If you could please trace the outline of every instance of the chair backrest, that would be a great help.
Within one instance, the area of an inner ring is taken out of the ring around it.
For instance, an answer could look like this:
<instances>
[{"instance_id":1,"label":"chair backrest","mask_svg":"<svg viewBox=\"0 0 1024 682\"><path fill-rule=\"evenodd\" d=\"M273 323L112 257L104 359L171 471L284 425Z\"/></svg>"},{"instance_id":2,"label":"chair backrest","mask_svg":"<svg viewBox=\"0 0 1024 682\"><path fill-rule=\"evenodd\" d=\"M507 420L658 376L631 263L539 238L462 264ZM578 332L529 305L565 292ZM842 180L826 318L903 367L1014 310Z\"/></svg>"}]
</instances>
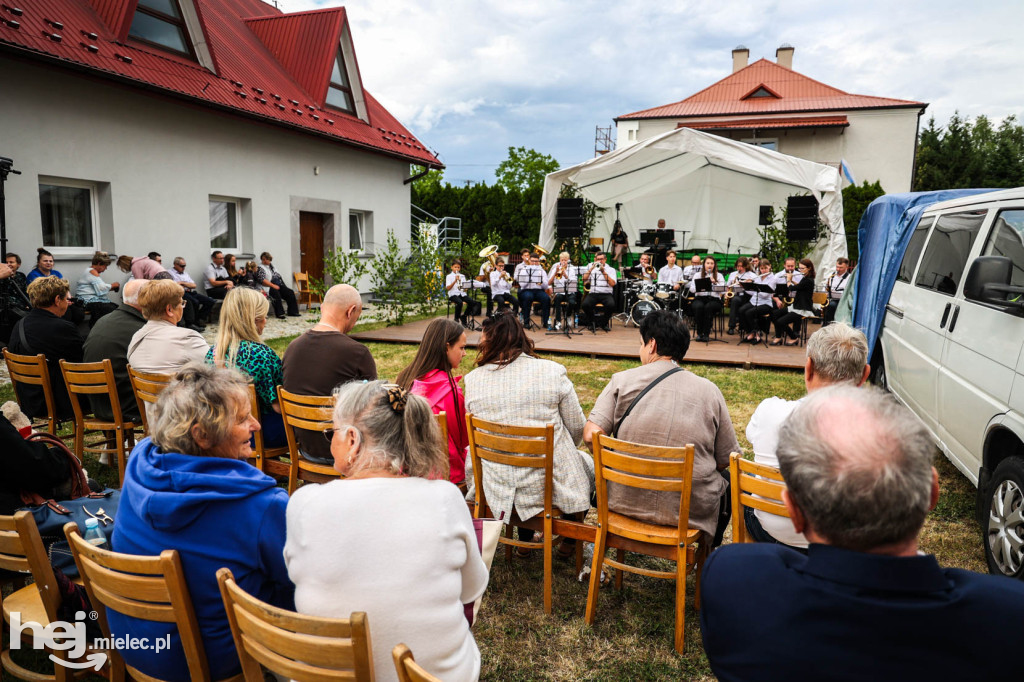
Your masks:
<instances>
[{"instance_id":1,"label":"chair backrest","mask_svg":"<svg viewBox=\"0 0 1024 682\"><path fill-rule=\"evenodd\" d=\"M149 435L149 427L147 411L149 405L156 402L160 394L169 384L174 376L167 374L142 372L128 365L129 376L138 405L143 425L144 433Z\"/></svg>"},{"instance_id":2,"label":"chair backrest","mask_svg":"<svg viewBox=\"0 0 1024 682\"><path fill-rule=\"evenodd\" d=\"M218 583L245 678L248 682L263 682L262 665L274 673L302 682L314 682L347 679L374 681L372 648L367 617L364 612L353 612L347 620L303 615L275 607L251 596L237 585L230 570L222 567L217 573Z\"/></svg>"},{"instance_id":3,"label":"chair backrest","mask_svg":"<svg viewBox=\"0 0 1024 682\"><path fill-rule=\"evenodd\" d=\"M0 569L15 572L30 572L38 589L47 616L50 622L58 619L58 611L61 601L60 592L34 518L29 511L17 511L13 516L0 516Z\"/></svg>"},{"instance_id":4,"label":"chair backrest","mask_svg":"<svg viewBox=\"0 0 1024 682\"><path fill-rule=\"evenodd\" d=\"M482 461L521 467L544 469L544 497L545 513L550 514L552 506L552 483L554 440L554 428L552 424L541 427L514 426L486 421L467 412L466 418L470 452L474 478L477 516L485 515L486 500L483 488Z\"/></svg>"},{"instance_id":5,"label":"chair backrest","mask_svg":"<svg viewBox=\"0 0 1024 682\"><path fill-rule=\"evenodd\" d=\"M441 440L443 444L443 449L446 454L448 453L448 429L446 413L444 410L435 415L440 430ZM447 460L447 455L445 459Z\"/></svg>"},{"instance_id":6,"label":"chair backrest","mask_svg":"<svg viewBox=\"0 0 1024 682\"><path fill-rule=\"evenodd\" d=\"M181 560L177 550L166 549L158 556L139 556L123 554L100 548L85 541L79 533L77 525L72 522L65 525L64 530L93 608L102 605L105 609L96 608L100 625L106 636L112 637L104 609L112 610L136 619L176 624L192 680L210 680L209 668L196 615L185 579Z\"/></svg>"},{"instance_id":7,"label":"chair backrest","mask_svg":"<svg viewBox=\"0 0 1024 682\"><path fill-rule=\"evenodd\" d=\"M730 477L732 504L732 541L736 543L754 542L747 534L743 511L745 506L787 518L791 517L782 499L782 492L786 487L780 471L775 467L746 460L738 453L731 453L730 458Z\"/></svg>"},{"instance_id":8,"label":"chair backrest","mask_svg":"<svg viewBox=\"0 0 1024 682\"><path fill-rule=\"evenodd\" d=\"M317 432L322 432L332 427L332 421L334 402L333 396L310 396L298 394L286 390L281 386L277 386L277 393L288 444L289 453L291 457L299 457L299 448L295 433L295 428Z\"/></svg>"},{"instance_id":9,"label":"chair backrest","mask_svg":"<svg viewBox=\"0 0 1024 682\"><path fill-rule=\"evenodd\" d=\"M606 525L609 511L607 483L612 482L633 488L667 492L678 492L680 496L678 531L681 538L685 538L688 530L689 511L694 460L694 446L690 444L680 447L655 446L639 444L618 439L599 433L594 437L595 480L597 493L599 523Z\"/></svg>"},{"instance_id":10,"label":"chair backrest","mask_svg":"<svg viewBox=\"0 0 1024 682\"><path fill-rule=\"evenodd\" d=\"M304 272L294 272L293 277L298 289L304 292L308 289L308 275Z\"/></svg>"},{"instance_id":11,"label":"chair backrest","mask_svg":"<svg viewBox=\"0 0 1024 682\"><path fill-rule=\"evenodd\" d=\"M113 417L112 425L124 423L121 407L111 362L108 358L98 362L82 363L71 363L61 359L59 363L69 395L77 424L83 424L87 414L91 414L91 408L84 413L79 396L86 395L103 394L109 398Z\"/></svg>"},{"instance_id":12,"label":"chair backrest","mask_svg":"<svg viewBox=\"0 0 1024 682\"><path fill-rule=\"evenodd\" d=\"M12 384L16 390L18 384L35 385L42 388L47 414L48 429L51 434L56 435L57 414L49 371L45 355L39 354L34 356L14 354L5 348L3 353L8 372ZM14 395L17 399L17 389Z\"/></svg>"},{"instance_id":13,"label":"chair backrest","mask_svg":"<svg viewBox=\"0 0 1024 682\"><path fill-rule=\"evenodd\" d=\"M820 305L825 305L829 301L828 296L826 292L814 292L812 295L812 303Z\"/></svg>"},{"instance_id":14,"label":"chair backrest","mask_svg":"<svg viewBox=\"0 0 1024 682\"><path fill-rule=\"evenodd\" d=\"M589 244L592 245L602 246L603 248L604 239L600 237L589 237Z\"/></svg>"},{"instance_id":15,"label":"chair backrest","mask_svg":"<svg viewBox=\"0 0 1024 682\"><path fill-rule=\"evenodd\" d=\"M392 652L398 676L399 682L441 682L440 678L433 676L416 663L412 653L406 644L397 644Z\"/></svg>"}]
</instances>

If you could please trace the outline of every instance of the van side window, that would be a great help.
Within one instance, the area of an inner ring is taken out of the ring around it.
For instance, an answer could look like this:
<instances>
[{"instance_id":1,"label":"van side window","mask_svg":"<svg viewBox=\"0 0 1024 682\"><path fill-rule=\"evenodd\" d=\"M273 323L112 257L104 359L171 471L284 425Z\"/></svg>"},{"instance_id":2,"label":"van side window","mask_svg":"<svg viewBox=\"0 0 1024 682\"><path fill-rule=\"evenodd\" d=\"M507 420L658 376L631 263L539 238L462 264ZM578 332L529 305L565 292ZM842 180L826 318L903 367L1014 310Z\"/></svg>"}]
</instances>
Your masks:
<instances>
[{"instance_id":1,"label":"van side window","mask_svg":"<svg viewBox=\"0 0 1024 682\"><path fill-rule=\"evenodd\" d=\"M994 222L983 251L982 255L1002 256L1010 259L1013 264L1010 284L1016 286L1024 286L1024 209L1001 210Z\"/></svg>"},{"instance_id":2,"label":"van side window","mask_svg":"<svg viewBox=\"0 0 1024 682\"><path fill-rule=\"evenodd\" d=\"M934 222L934 218L922 218L915 229L905 252L904 257L897 275L897 280L910 283L913 275L914 269L917 264L927 236L929 229Z\"/></svg>"},{"instance_id":3,"label":"van side window","mask_svg":"<svg viewBox=\"0 0 1024 682\"><path fill-rule=\"evenodd\" d=\"M915 284L920 287L933 290L942 294L955 295L960 283L973 244L987 213L986 209L968 212L942 215L938 219L929 239L917 273Z\"/></svg>"}]
</instances>

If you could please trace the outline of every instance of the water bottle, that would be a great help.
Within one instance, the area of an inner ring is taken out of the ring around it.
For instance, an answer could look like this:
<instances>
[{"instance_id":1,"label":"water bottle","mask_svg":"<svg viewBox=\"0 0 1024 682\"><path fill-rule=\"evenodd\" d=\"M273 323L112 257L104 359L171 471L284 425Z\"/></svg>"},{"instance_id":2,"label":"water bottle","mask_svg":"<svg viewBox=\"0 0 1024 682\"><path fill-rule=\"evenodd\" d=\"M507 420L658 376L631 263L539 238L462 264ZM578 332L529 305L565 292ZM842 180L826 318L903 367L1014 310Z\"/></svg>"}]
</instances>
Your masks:
<instances>
[{"instance_id":1,"label":"water bottle","mask_svg":"<svg viewBox=\"0 0 1024 682\"><path fill-rule=\"evenodd\" d=\"M98 519L94 518L90 518L86 520L86 530L84 536L85 541L93 545L106 549L107 539L104 531L100 528Z\"/></svg>"}]
</instances>

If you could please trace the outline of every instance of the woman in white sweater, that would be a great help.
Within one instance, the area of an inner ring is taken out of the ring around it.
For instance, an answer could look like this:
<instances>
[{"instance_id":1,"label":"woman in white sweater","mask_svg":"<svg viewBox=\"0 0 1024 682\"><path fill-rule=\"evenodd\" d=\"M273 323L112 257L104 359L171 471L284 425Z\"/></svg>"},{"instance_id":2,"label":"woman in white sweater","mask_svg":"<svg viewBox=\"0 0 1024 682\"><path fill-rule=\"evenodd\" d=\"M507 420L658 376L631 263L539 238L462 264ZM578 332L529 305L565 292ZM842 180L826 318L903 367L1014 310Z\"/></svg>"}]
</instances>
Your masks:
<instances>
[{"instance_id":1,"label":"woman in white sweater","mask_svg":"<svg viewBox=\"0 0 1024 682\"><path fill-rule=\"evenodd\" d=\"M139 294L138 302L147 323L133 335L127 351L128 364L137 370L152 373L173 374L191 361L203 362L210 347L197 331L176 326L183 314L183 289L180 284L172 280L153 280L146 283Z\"/></svg>"},{"instance_id":2,"label":"woman in white sweater","mask_svg":"<svg viewBox=\"0 0 1024 682\"><path fill-rule=\"evenodd\" d=\"M391 652L398 643L408 644L420 666L443 680L478 680L481 658L462 606L481 597L488 580L469 513L459 490L446 479L435 477L445 469L447 452L428 402L389 383L346 383L335 392L334 431L331 446L335 469L347 478L326 484L303 486L289 499L284 559L296 588L295 605L299 612L320 616L347 618L353 612L366 612L370 628L376 680L397 680Z\"/></svg>"}]
</instances>

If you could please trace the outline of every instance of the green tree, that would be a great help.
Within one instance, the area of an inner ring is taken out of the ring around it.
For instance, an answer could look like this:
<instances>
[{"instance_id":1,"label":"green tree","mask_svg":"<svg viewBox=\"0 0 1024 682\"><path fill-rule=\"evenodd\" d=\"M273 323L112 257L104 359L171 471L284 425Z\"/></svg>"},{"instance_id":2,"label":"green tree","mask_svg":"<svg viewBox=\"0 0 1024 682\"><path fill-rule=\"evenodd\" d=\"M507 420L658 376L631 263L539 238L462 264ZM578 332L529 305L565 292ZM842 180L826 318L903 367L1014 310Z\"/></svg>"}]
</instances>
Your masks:
<instances>
[{"instance_id":1,"label":"green tree","mask_svg":"<svg viewBox=\"0 0 1024 682\"><path fill-rule=\"evenodd\" d=\"M865 180L860 186L853 185L848 186L842 190L843 200L844 224L846 234L848 254L851 259L858 259L858 242L857 238L860 219L869 204L877 198L886 194L878 181L870 185Z\"/></svg>"},{"instance_id":2,"label":"green tree","mask_svg":"<svg viewBox=\"0 0 1024 682\"><path fill-rule=\"evenodd\" d=\"M937 126L932 117L920 134L915 169L914 190L921 191L955 188L988 187L1013 187L1024 184L1024 129L1018 124L1015 116L1007 116L996 129L986 116L978 116L973 122L955 112L945 127Z\"/></svg>"},{"instance_id":3,"label":"green tree","mask_svg":"<svg viewBox=\"0 0 1024 682\"><path fill-rule=\"evenodd\" d=\"M558 170L559 164L552 156L542 154L535 150L522 147L514 148L509 146L507 159L499 164L496 169L497 185L508 191L516 190L523 191L532 188L543 188L544 179L547 174Z\"/></svg>"}]
</instances>

